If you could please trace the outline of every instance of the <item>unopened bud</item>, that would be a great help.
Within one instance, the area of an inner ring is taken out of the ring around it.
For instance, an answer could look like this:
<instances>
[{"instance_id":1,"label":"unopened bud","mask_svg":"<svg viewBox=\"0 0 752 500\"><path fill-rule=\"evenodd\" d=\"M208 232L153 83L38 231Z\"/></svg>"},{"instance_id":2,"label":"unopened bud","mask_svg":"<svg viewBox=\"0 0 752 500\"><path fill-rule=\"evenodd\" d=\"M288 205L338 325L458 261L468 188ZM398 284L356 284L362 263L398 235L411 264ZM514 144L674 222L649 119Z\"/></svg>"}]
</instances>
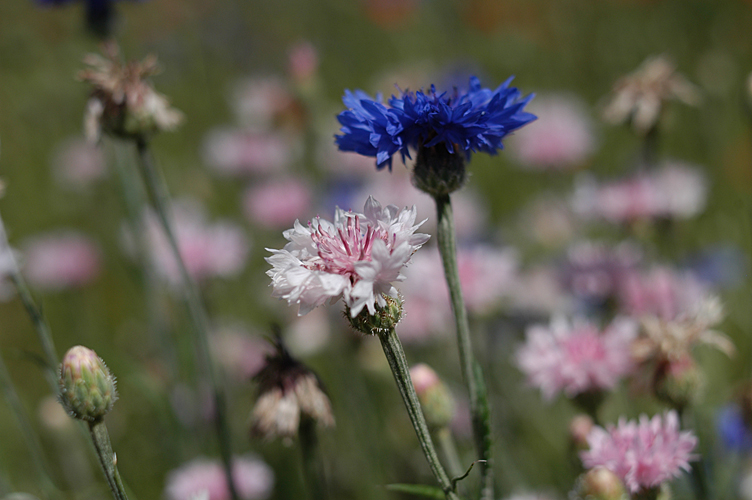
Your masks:
<instances>
[{"instance_id":1,"label":"unopened bud","mask_svg":"<svg viewBox=\"0 0 752 500\"><path fill-rule=\"evenodd\" d=\"M431 427L440 428L448 426L451 422L453 418L455 410L455 402L448 388L438 376L434 370L427 365L422 363L414 366L410 369L410 375L424 413L427 422Z\"/></svg>"},{"instance_id":2,"label":"unopened bud","mask_svg":"<svg viewBox=\"0 0 752 500\"><path fill-rule=\"evenodd\" d=\"M83 346L75 346L66 353L61 363L59 372L60 402L72 417L89 422L95 422L101 420L112 408L117 398L115 380L102 360L94 351Z\"/></svg>"},{"instance_id":3,"label":"unopened bud","mask_svg":"<svg viewBox=\"0 0 752 500\"><path fill-rule=\"evenodd\" d=\"M575 498L586 500L626 500L628 497L623 483L615 473L603 467L598 467L588 471L578 479L575 494Z\"/></svg>"},{"instance_id":4,"label":"unopened bud","mask_svg":"<svg viewBox=\"0 0 752 500\"><path fill-rule=\"evenodd\" d=\"M591 430L593 429L594 425L593 419L589 416L585 414L579 414L574 417L570 423L569 428L569 432L571 441L576 450L585 450L589 448L587 437Z\"/></svg>"},{"instance_id":5,"label":"unopened bud","mask_svg":"<svg viewBox=\"0 0 752 500\"><path fill-rule=\"evenodd\" d=\"M395 328L401 319L402 315L402 302L399 298L383 295L386 304L382 307L377 305L375 309L375 314L370 314L366 307L359 314L354 317L351 316L349 308L346 308L345 315L349 319L351 327L357 331L369 335L374 335L380 332L385 332Z\"/></svg>"},{"instance_id":6,"label":"unopened bud","mask_svg":"<svg viewBox=\"0 0 752 500\"><path fill-rule=\"evenodd\" d=\"M704 382L702 374L691 356L685 355L679 359L667 361L657 369L654 380L653 390L656 397L676 409L682 409L692 404L700 393Z\"/></svg>"}]
</instances>

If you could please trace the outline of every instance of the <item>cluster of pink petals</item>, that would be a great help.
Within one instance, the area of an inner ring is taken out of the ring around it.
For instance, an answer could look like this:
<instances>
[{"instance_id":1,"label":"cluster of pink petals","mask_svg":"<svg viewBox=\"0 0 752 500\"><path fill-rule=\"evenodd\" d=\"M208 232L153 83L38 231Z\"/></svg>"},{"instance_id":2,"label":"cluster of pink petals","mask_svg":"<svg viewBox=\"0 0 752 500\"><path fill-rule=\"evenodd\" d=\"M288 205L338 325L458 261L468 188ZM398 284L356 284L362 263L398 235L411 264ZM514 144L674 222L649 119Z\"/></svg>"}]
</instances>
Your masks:
<instances>
[{"instance_id":1,"label":"cluster of pink petals","mask_svg":"<svg viewBox=\"0 0 752 500\"><path fill-rule=\"evenodd\" d=\"M288 114L295 105L295 98L282 78L271 76L250 78L240 82L236 85L232 96L231 108L236 111L239 123L245 128L252 130L270 130L279 124L283 115Z\"/></svg>"},{"instance_id":2,"label":"cluster of pink petals","mask_svg":"<svg viewBox=\"0 0 752 500\"><path fill-rule=\"evenodd\" d=\"M231 177L240 177L254 174L278 172L287 168L295 158L295 145L281 135L270 132L260 132L241 129L220 129L209 133L204 141L203 152L204 161L219 174Z\"/></svg>"},{"instance_id":3,"label":"cluster of pink petals","mask_svg":"<svg viewBox=\"0 0 752 500\"><path fill-rule=\"evenodd\" d=\"M203 458L198 458L169 473L165 490L165 495L168 500L230 500L230 495L224 471L219 461ZM251 455L240 456L233 459L232 473L237 493L242 500L263 500L270 496L274 482L274 475L272 469L261 460Z\"/></svg>"},{"instance_id":4,"label":"cluster of pink petals","mask_svg":"<svg viewBox=\"0 0 752 500\"><path fill-rule=\"evenodd\" d=\"M190 275L199 281L215 277L231 277L243 270L250 248L250 243L240 227L228 221L208 223L203 208L195 202L183 200L173 204L172 217L173 228L181 256ZM151 254L156 271L166 278L171 284L179 285L181 281L179 269L162 228L154 214L150 214L147 220L147 227Z\"/></svg>"},{"instance_id":5,"label":"cluster of pink petals","mask_svg":"<svg viewBox=\"0 0 752 500\"><path fill-rule=\"evenodd\" d=\"M342 297L354 318L365 306L371 315L375 313L375 306L385 306L384 294L394 297L398 294L392 283L403 280L402 269L412 256L428 239L428 235L415 232L423 222L415 224L417 212L415 208L401 210L393 204L383 208L372 196L365 203L363 215L336 209L334 223L316 217L305 226L296 220L294 227L282 233L289 242L282 250L267 249L274 255L265 259L273 268L266 273L272 278L273 296L298 305L298 314L303 315L318 306Z\"/></svg>"},{"instance_id":6,"label":"cluster of pink petals","mask_svg":"<svg viewBox=\"0 0 752 500\"><path fill-rule=\"evenodd\" d=\"M600 466L607 468L620 477L631 493L636 493L641 490L655 487L679 475L682 470L689 471L689 461L696 459L692 452L697 443L697 439L691 431L680 432L678 414L674 411L669 411L663 417L657 415L650 419L645 415L641 415L638 421L627 421L622 417L616 426L610 425L605 429L597 426L593 428L587 438L590 449L581 453L583 464L588 469Z\"/></svg>"},{"instance_id":7,"label":"cluster of pink petals","mask_svg":"<svg viewBox=\"0 0 752 500\"><path fill-rule=\"evenodd\" d=\"M633 177L598 185L593 179L586 179L578 184L573 201L576 212L585 217L602 219L614 223L630 223L638 220L665 219L688 219L701 213L705 206L707 194L707 182L699 169L676 163L668 163L658 170L641 173Z\"/></svg>"},{"instance_id":8,"label":"cluster of pink petals","mask_svg":"<svg viewBox=\"0 0 752 500\"><path fill-rule=\"evenodd\" d=\"M630 352L630 345L637 335L638 325L627 318L617 318L602 332L593 324L578 318L571 325L564 317L555 317L549 326L543 325L533 325L528 328L526 334L526 343L516 352L516 363L526 376L529 384L540 389L547 400L551 400L562 391L569 398L589 391L613 389L622 377L630 373L634 367Z\"/></svg>"},{"instance_id":9,"label":"cluster of pink petals","mask_svg":"<svg viewBox=\"0 0 752 500\"><path fill-rule=\"evenodd\" d=\"M84 286L92 282L99 276L101 269L101 256L98 246L89 238L78 232L70 230L63 230L36 236L26 242L24 252L24 269L26 277L34 287L45 290L56 291Z\"/></svg>"},{"instance_id":10,"label":"cluster of pink petals","mask_svg":"<svg viewBox=\"0 0 752 500\"><path fill-rule=\"evenodd\" d=\"M708 293L707 287L693 275L687 272L680 272L672 268L661 266L656 266L646 271L634 270L622 275L618 284L617 296L620 309L625 313L634 316L652 315L665 320L671 320L682 314L692 310Z\"/></svg>"},{"instance_id":11,"label":"cluster of pink petals","mask_svg":"<svg viewBox=\"0 0 752 500\"><path fill-rule=\"evenodd\" d=\"M288 52L288 70L293 79L299 83L304 83L310 80L317 72L319 65L319 61L318 52L313 44L307 41L303 41L293 46Z\"/></svg>"},{"instance_id":12,"label":"cluster of pink petals","mask_svg":"<svg viewBox=\"0 0 752 500\"><path fill-rule=\"evenodd\" d=\"M452 322L450 298L444 278L444 273L440 255L437 248L431 248L416 255L405 270L406 282L401 289L405 297L404 309L405 313L400 326L400 334L404 341L421 340L437 333L444 332ZM470 247L459 247L457 255L460 282L467 307L470 312L480 315L491 313L507 297L511 294L519 264L517 253L513 248L500 249L485 245L477 245Z\"/></svg>"},{"instance_id":13,"label":"cluster of pink petals","mask_svg":"<svg viewBox=\"0 0 752 500\"><path fill-rule=\"evenodd\" d=\"M261 227L278 229L289 226L302 214L310 211L313 196L309 184L296 178L279 178L274 180L267 181L252 185L246 191L243 202L245 214L252 221Z\"/></svg>"},{"instance_id":14,"label":"cluster of pink petals","mask_svg":"<svg viewBox=\"0 0 752 500\"><path fill-rule=\"evenodd\" d=\"M580 102L572 98L561 96L551 96L547 97L537 97L529 106L529 111L542 118L517 132L510 142L510 148L524 166L533 169L565 170L582 165L593 151L595 144L591 122Z\"/></svg>"}]
</instances>

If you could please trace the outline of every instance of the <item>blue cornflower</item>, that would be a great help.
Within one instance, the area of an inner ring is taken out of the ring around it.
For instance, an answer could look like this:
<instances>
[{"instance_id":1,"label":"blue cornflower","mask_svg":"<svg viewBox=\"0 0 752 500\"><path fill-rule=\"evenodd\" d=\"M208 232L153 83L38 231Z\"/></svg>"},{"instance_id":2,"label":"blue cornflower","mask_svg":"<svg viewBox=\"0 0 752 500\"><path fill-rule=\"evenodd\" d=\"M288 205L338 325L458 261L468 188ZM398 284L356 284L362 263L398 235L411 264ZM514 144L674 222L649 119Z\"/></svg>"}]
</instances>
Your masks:
<instances>
[{"instance_id":1,"label":"blue cornflower","mask_svg":"<svg viewBox=\"0 0 752 500\"><path fill-rule=\"evenodd\" d=\"M113 9L112 5L115 0L81 0L85 5L87 26L90 31L101 37L108 37L111 30L113 18ZM79 0L36 0L37 3L43 6L59 6L73 3ZM135 1L143 1L141 0L132 0Z\"/></svg>"},{"instance_id":2,"label":"blue cornflower","mask_svg":"<svg viewBox=\"0 0 752 500\"><path fill-rule=\"evenodd\" d=\"M339 114L342 135L334 136L341 151L353 151L363 155L376 157L377 169L391 168L393 155L399 151L403 160L410 155L409 148L424 149L443 144L448 154L463 152L468 158L472 152L480 151L495 155L502 147L502 138L511 132L535 120L536 116L522 110L534 95L522 98L517 88L509 87L512 77L494 90L482 88L478 77L471 77L469 90L438 93L433 85L428 93L422 91L402 93L400 97L392 96L386 107L379 96L374 100L362 91L346 92L342 102L350 109Z\"/></svg>"},{"instance_id":3,"label":"blue cornflower","mask_svg":"<svg viewBox=\"0 0 752 500\"><path fill-rule=\"evenodd\" d=\"M737 405L729 404L720 409L716 417L716 428L721 441L726 449L742 453L752 451L752 430L745 420L742 410Z\"/></svg>"}]
</instances>

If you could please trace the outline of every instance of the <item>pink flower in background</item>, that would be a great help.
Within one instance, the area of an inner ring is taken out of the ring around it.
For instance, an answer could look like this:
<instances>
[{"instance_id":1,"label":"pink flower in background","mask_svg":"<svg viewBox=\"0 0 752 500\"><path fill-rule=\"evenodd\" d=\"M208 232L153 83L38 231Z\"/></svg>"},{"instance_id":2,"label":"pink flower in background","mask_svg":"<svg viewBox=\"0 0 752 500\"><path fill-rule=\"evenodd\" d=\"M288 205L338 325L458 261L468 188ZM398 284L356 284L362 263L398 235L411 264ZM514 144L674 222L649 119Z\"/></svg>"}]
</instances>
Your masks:
<instances>
[{"instance_id":1,"label":"pink flower in background","mask_svg":"<svg viewBox=\"0 0 752 500\"><path fill-rule=\"evenodd\" d=\"M565 285L577 296L587 299L604 300L616 294L618 288L629 273L635 271L642 258L641 249L631 242L625 242L613 247L609 247L605 244L591 241L583 241L575 244L569 248L562 275Z\"/></svg>"},{"instance_id":2,"label":"pink flower in background","mask_svg":"<svg viewBox=\"0 0 752 500\"><path fill-rule=\"evenodd\" d=\"M510 307L515 313L525 315L542 315L546 316L571 313L574 309L574 301L572 296L563 288L558 271L551 267L545 266L538 266L520 272L512 287L510 294Z\"/></svg>"},{"instance_id":3,"label":"pink flower in background","mask_svg":"<svg viewBox=\"0 0 752 500\"><path fill-rule=\"evenodd\" d=\"M311 209L312 194L309 184L296 178L273 180L253 185L246 190L243 202L245 215L254 223L266 228L276 228L287 227L303 214L309 213Z\"/></svg>"},{"instance_id":4,"label":"pink flower in background","mask_svg":"<svg viewBox=\"0 0 752 500\"><path fill-rule=\"evenodd\" d=\"M361 215L336 209L334 223L317 218L305 226L296 221L293 228L282 233L289 242L282 250L269 250L273 255L265 259L273 266L266 274L272 278L273 296L286 300L290 305L298 304L300 316L325 302L342 297L354 318L364 307L373 315L377 306L384 307L386 303L382 295L398 296L392 282L404 280L401 270L415 252L428 240L428 236L415 232L422 223L415 224L416 208L399 210L394 204L384 208L370 196Z\"/></svg>"},{"instance_id":5,"label":"pink flower in background","mask_svg":"<svg viewBox=\"0 0 752 500\"><path fill-rule=\"evenodd\" d=\"M232 95L232 109L236 111L239 123L244 127L257 131L268 131L281 123L284 115L290 112L295 106L295 99L284 80L276 76L250 78L237 84Z\"/></svg>"},{"instance_id":6,"label":"pink flower in background","mask_svg":"<svg viewBox=\"0 0 752 500\"><path fill-rule=\"evenodd\" d=\"M516 251L510 248L500 250L489 246L479 245L468 248L460 248L457 255L460 281L465 301L469 310L476 314L485 314L490 312L499 305L500 301L511 293L512 288L519 265L519 260Z\"/></svg>"},{"instance_id":7,"label":"pink flower in background","mask_svg":"<svg viewBox=\"0 0 752 500\"><path fill-rule=\"evenodd\" d=\"M249 381L264 366L266 355L274 352L271 344L258 335L253 335L240 326L224 326L212 332L211 345L214 356L232 378L238 381Z\"/></svg>"},{"instance_id":8,"label":"pink flower in background","mask_svg":"<svg viewBox=\"0 0 752 500\"><path fill-rule=\"evenodd\" d=\"M172 214L173 218L173 227L180 252L188 271L194 279L199 281L215 277L230 277L239 273L244 267L250 248L249 240L238 225L228 221L208 223L203 209L197 202L184 200L173 204ZM174 259L166 237L154 214L150 214L147 220L147 225L151 254L155 269L173 285L180 285L181 279L178 266Z\"/></svg>"},{"instance_id":9,"label":"pink flower in background","mask_svg":"<svg viewBox=\"0 0 752 500\"><path fill-rule=\"evenodd\" d=\"M707 295L707 287L689 272L681 272L664 266L656 266L647 271L633 270L622 275L618 283L618 295L619 307L624 313L635 316L654 315L665 320L672 320L680 314L689 311Z\"/></svg>"},{"instance_id":10,"label":"pink flower in background","mask_svg":"<svg viewBox=\"0 0 752 500\"><path fill-rule=\"evenodd\" d=\"M305 82L311 79L317 72L319 65L318 53L314 45L309 42L301 42L291 48L288 54L288 64L289 72L293 79L299 82Z\"/></svg>"},{"instance_id":11,"label":"pink flower in background","mask_svg":"<svg viewBox=\"0 0 752 500\"><path fill-rule=\"evenodd\" d=\"M578 222L567 200L550 193L546 193L530 202L523 208L519 222L520 229L529 239L538 244L550 247L556 247L566 243L572 239L576 233Z\"/></svg>"},{"instance_id":12,"label":"pink flower in background","mask_svg":"<svg viewBox=\"0 0 752 500\"><path fill-rule=\"evenodd\" d=\"M238 129L221 129L210 132L205 139L203 149L204 161L219 174L234 177L245 176L254 174L284 171L294 161L296 146L279 134L271 133L261 133Z\"/></svg>"},{"instance_id":13,"label":"pink flower in background","mask_svg":"<svg viewBox=\"0 0 752 500\"><path fill-rule=\"evenodd\" d=\"M538 96L528 107L530 112L540 117L537 121L517 132L510 140L510 149L522 164L531 169L567 170L583 164L593 152L595 145L591 121L586 112L583 104L573 97L555 96L542 97Z\"/></svg>"},{"instance_id":14,"label":"pink flower in background","mask_svg":"<svg viewBox=\"0 0 752 500\"><path fill-rule=\"evenodd\" d=\"M170 472L167 478L165 493L168 500L194 500L203 496L208 500L231 500L224 471L219 461L205 458L198 458ZM232 474L237 492L242 500L263 500L270 496L274 482L274 475L272 469L262 461L252 455L233 458Z\"/></svg>"},{"instance_id":15,"label":"pink flower in background","mask_svg":"<svg viewBox=\"0 0 752 500\"><path fill-rule=\"evenodd\" d=\"M574 194L573 203L576 212L587 218L600 218L613 223L628 223L644 219L686 219L698 215L704 209L707 195L707 182L698 168L675 162L667 162L658 170L639 173L632 177L606 183L599 185L591 178L580 179Z\"/></svg>"},{"instance_id":16,"label":"pink flower in background","mask_svg":"<svg viewBox=\"0 0 752 500\"><path fill-rule=\"evenodd\" d=\"M636 493L642 490L656 487L690 469L689 462L698 458L692 452L697 443L697 439L691 431L680 432L678 415L674 410L661 416L657 415L650 419L645 415L640 416L639 421L628 421L622 417L617 426L609 425L605 428L595 426L586 439L591 449L580 453L584 466L589 469L600 466L607 468L621 478L631 493Z\"/></svg>"},{"instance_id":17,"label":"pink flower in background","mask_svg":"<svg viewBox=\"0 0 752 500\"><path fill-rule=\"evenodd\" d=\"M82 189L105 176L106 172L104 156L102 149L86 140L76 138L65 141L56 148L52 162L53 174L57 181L63 185L75 189Z\"/></svg>"},{"instance_id":18,"label":"pink flower in background","mask_svg":"<svg viewBox=\"0 0 752 500\"><path fill-rule=\"evenodd\" d=\"M97 278L101 270L101 256L97 245L89 238L80 233L70 230L62 230L30 238L26 243L24 253L25 261L24 270L27 278L34 287L45 290L56 291L83 286L89 284Z\"/></svg>"},{"instance_id":19,"label":"pink flower in background","mask_svg":"<svg viewBox=\"0 0 752 500\"><path fill-rule=\"evenodd\" d=\"M557 317L552 320L550 325L533 325L528 328L526 334L526 342L516 353L516 363L527 377L529 384L540 389L547 400L552 400L559 392L564 392L566 396L571 397L590 391L606 390L613 389L622 377L630 373L633 367L630 351L630 345L637 335L638 325L633 321L623 318L617 318L602 332L593 324L579 318L571 324L562 317Z\"/></svg>"}]
</instances>

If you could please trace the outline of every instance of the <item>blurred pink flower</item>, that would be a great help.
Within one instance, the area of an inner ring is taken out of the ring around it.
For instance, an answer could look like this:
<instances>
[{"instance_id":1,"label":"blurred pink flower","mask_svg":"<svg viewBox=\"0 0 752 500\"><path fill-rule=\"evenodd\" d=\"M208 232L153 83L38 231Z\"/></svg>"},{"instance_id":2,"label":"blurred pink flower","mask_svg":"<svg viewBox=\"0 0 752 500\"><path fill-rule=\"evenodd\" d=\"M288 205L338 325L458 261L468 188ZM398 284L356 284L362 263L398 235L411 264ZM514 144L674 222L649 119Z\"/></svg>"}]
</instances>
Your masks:
<instances>
[{"instance_id":1,"label":"blurred pink flower","mask_svg":"<svg viewBox=\"0 0 752 500\"><path fill-rule=\"evenodd\" d=\"M545 399L550 400L563 391L569 398L586 392L613 389L622 377L630 373L633 367L630 351L630 345L637 335L638 324L626 318L617 318L602 332L593 324L578 318L571 324L561 316L552 320L550 326L534 325L528 327L526 334L526 343L516 352L516 362L520 369L526 374L529 384L540 389Z\"/></svg>"},{"instance_id":2,"label":"blurred pink flower","mask_svg":"<svg viewBox=\"0 0 752 500\"><path fill-rule=\"evenodd\" d=\"M268 131L281 123L283 116L291 111L295 106L295 99L284 80L278 77L270 76L266 77L255 77L244 80L236 84L231 100L231 108L236 111L239 123L244 127L257 131Z\"/></svg>"},{"instance_id":3,"label":"blurred pink flower","mask_svg":"<svg viewBox=\"0 0 752 500\"><path fill-rule=\"evenodd\" d=\"M257 335L253 335L240 326L236 325L222 327L214 331L211 337L211 345L214 356L232 378L238 381L249 381L264 366L266 355L272 353L273 349L270 343Z\"/></svg>"},{"instance_id":4,"label":"blurred pink flower","mask_svg":"<svg viewBox=\"0 0 752 500\"><path fill-rule=\"evenodd\" d=\"M594 300L604 300L616 294L618 288L625 276L635 269L642 259L641 249L631 242L625 242L613 247L609 247L605 244L591 241L582 241L573 245L568 249L566 262L562 271L564 283L578 297Z\"/></svg>"},{"instance_id":5,"label":"blurred pink flower","mask_svg":"<svg viewBox=\"0 0 752 500\"><path fill-rule=\"evenodd\" d=\"M243 202L245 215L255 223L266 228L280 228L287 227L300 217L304 217L310 213L312 195L310 185L306 182L293 177L288 179L277 179L250 186L245 193Z\"/></svg>"},{"instance_id":6,"label":"blurred pink flower","mask_svg":"<svg viewBox=\"0 0 752 500\"><path fill-rule=\"evenodd\" d=\"M570 313L574 308L574 298L564 290L558 271L548 266L538 266L520 272L512 286L510 294L510 307L516 313L524 315L542 315L546 316Z\"/></svg>"},{"instance_id":7,"label":"blurred pink flower","mask_svg":"<svg viewBox=\"0 0 752 500\"><path fill-rule=\"evenodd\" d=\"M202 498L209 500L231 500L224 471L220 463L216 460L204 458L198 458L170 472L167 478L165 493L168 500L194 500ZM242 500L263 500L270 496L274 482L273 469L252 454L233 458L232 474L237 492Z\"/></svg>"},{"instance_id":8,"label":"blurred pink flower","mask_svg":"<svg viewBox=\"0 0 752 500\"><path fill-rule=\"evenodd\" d=\"M699 169L676 162L668 162L658 170L640 173L632 177L598 185L592 178L580 179L574 194L573 203L576 212L587 218L600 218L613 223L628 223L645 219L686 219L698 215L704 209L707 195L707 182Z\"/></svg>"},{"instance_id":9,"label":"blurred pink flower","mask_svg":"<svg viewBox=\"0 0 752 500\"><path fill-rule=\"evenodd\" d=\"M619 307L624 313L635 316L654 315L665 320L671 320L683 313L689 311L707 295L708 291L707 287L688 271L683 273L668 267L656 266L647 271L631 270L621 276L618 283L618 295Z\"/></svg>"},{"instance_id":10,"label":"blurred pink flower","mask_svg":"<svg viewBox=\"0 0 752 500\"><path fill-rule=\"evenodd\" d=\"M202 207L195 201L182 200L173 204L172 211L173 228L181 255L188 270L192 277L199 281L214 277L230 277L240 272L243 268L250 249L250 243L239 226L229 221L221 221L211 224L206 221L206 215ZM180 273L165 235L154 214L148 214L147 225L151 254L155 269L173 285L179 285L181 281Z\"/></svg>"},{"instance_id":11,"label":"blurred pink flower","mask_svg":"<svg viewBox=\"0 0 752 500\"><path fill-rule=\"evenodd\" d=\"M64 186L75 189L82 189L105 176L106 172L104 155L101 148L82 138L74 138L65 141L56 147L52 162L53 174L56 180Z\"/></svg>"},{"instance_id":12,"label":"blurred pink flower","mask_svg":"<svg viewBox=\"0 0 752 500\"><path fill-rule=\"evenodd\" d=\"M531 169L565 170L582 165L593 152L595 144L591 121L586 112L583 104L575 98L558 95L537 98L529 105L529 111L540 117L536 122L515 133L510 142L510 149L522 164Z\"/></svg>"},{"instance_id":13,"label":"blurred pink flower","mask_svg":"<svg viewBox=\"0 0 752 500\"><path fill-rule=\"evenodd\" d=\"M25 260L24 268L26 276L32 285L40 289L55 291L87 285L99 276L101 269L101 256L97 245L89 238L73 230L62 230L30 238L25 244L24 256Z\"/></svg>"},{"instance_id":14,"label":"blurred pink flower","mask_svg":"<svg viewBox=\"0 0 752 500\"><path fill-rule=\"evenodd\" d=\"M697 443L697 439L691 431L679 432L679 415L674 411L670 411L661 416L657 415L650 419L644 414L640 416L639 421L627 421L624 417L620 418L617 426L609 425L605 428L595 426L588 436L589 450L580 453L584 466L588 469L601 466L610 470L622 479L629 490L633 494L645 489L653 488L679 475L682 470L690 471L689 461L695 460L698 456L691 454Z\"/></svg>"},{"instance_id":15,"label":"blurred pink flower","mask_svg":"<svg viewBox=\"0 0 752 500\"><path fill-rule=\"evenodd\" d=\"M276 173L285 170L295 157L295 145L279 134L253 132L241 129L220 129L210 132L204 140L203 153L204 161L219 174L234 177L244 176L261 173Z\"/></svg>"},{"instance_id":16,"label":"blurred pink flower","mask_svg":"<svg viewBox=\"0 0 752 500\"><path fill-rule=\"evenodd\" d=\"M319 63L318 53L314 45L306 41L297 44L290 49L288 53L288 62L289 72L293 79L299 82L305 82L309 80L314 76L318 69Z\"/></svg>"}]
</instances>

